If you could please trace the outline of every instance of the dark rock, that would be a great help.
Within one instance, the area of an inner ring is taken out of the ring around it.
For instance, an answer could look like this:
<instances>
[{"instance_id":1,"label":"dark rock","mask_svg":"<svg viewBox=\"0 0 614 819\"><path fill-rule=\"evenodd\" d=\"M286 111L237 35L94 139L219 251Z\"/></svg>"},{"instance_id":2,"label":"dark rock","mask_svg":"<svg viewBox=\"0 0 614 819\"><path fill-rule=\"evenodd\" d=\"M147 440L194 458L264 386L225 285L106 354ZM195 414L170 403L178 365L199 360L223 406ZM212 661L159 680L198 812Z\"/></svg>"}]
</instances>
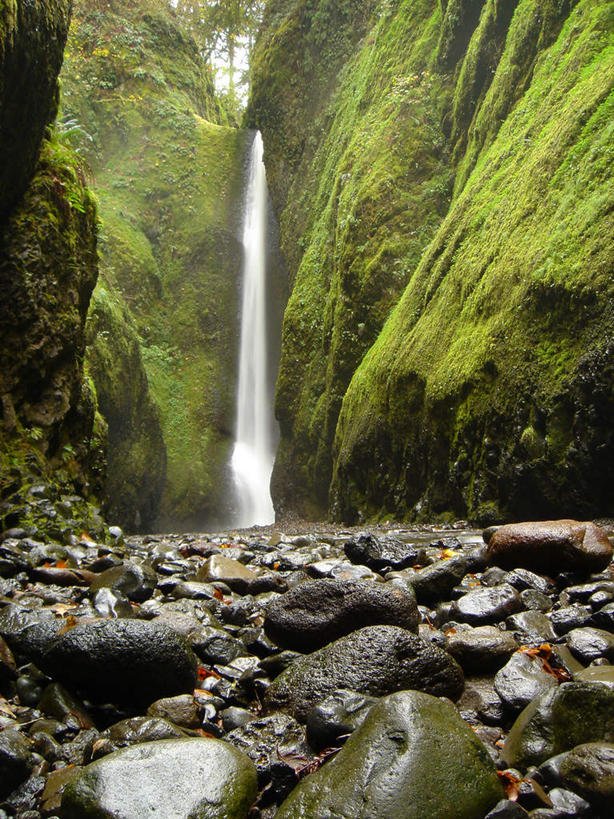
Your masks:
<instances>
[{"instance_id":1,"label":"dark rock","mask_svg":"<svg viewBox=\"0 0 614 819\"><path fill-rule=\"evenodd\" d=\"M129 718L118 722L101 732L100 739L109 741L109 752L145 742L184 737L185 733L180 727L161 717L148 716Z\"/></svg>"},{"instance_id":2,"label":"dark rock","mask_svg":"<svg viewBox=\"0 0 614 819\"><path fill-rule=\"evenodd\" d=\"M614 738L614 690L604 684L576 681L562 684L545 692L530 703L519 716L509 732L501 757L509 764L523 769L532 764L538 765L551 757L584 743L601 741L612 742Z\"/></svg>"},{"instance_id":3,"label":"dark rock","mask_svg":"<svg viewBox=\"0 0 614 819\"><path fill-rule=\"evenodd\" d=\"M502 701L494 689L491 677L471 677L467 682L462 696L457 703L457 707L465 719L472 724L479 720L488 725L499 725L504 719L504 709Z\"/></svg>"},{"instance_id":4,"label":"dark rock","mask_svg":"<svg viewBox=\"0 0 614 819\"><path fill-rule=\"evenodd\" d=\"M147 714L150 716L168 720L178 726L193 729L200 727L201 721L200 714L200 710L192 694L183 694L172 697L168 697L157 700L151 704L147 710Z\"/></svg>"},{"instance_id":5,"label":"dark rock","mask_svg":"<svg viewBox=\"0 0 614 819\"><path fill-rule=\"evenodd\" d=\"M106 702L149 704L159 698L193 690L196 677L197 659L184 639L167 626L139 620L100 620L79 624L55 639L40 660L40 667L53 677L87 693L91 697Z\"/></svg>"},{"instance_id":6,"label":"dark rock","mask_svg":"<svg viewBox=\"0 0 614 819\"><path fill-rule=\"evenodd\" d=\"M524 568L518 568L506 574L505 581L521 592L530 589L541 592L543 594L549 594L555 592L555 585L549 580Z\"/></svg>"},{"instance_id":7,"label":"dark rock","mask_svg":"<svg viewBox=\"0 0 614 819\"><path fill-rule=\"evenodd\" d=\"M306 652L317 649L336 639L366 626L375 625L397 625L416 632L419 618L415 597L411 591L391 584L375 583L371 581L345 581L333 579L323 579L300 584L272 602L267 608L264 626L267 635L278 644L284 647Z\"/></svg>"},{"instance_id":8,"label":"dark rock","mask_svg":"<svg viewBox=\"0 0 614 819\"><path fill-rule=\"evenodd\" d=\"M267 692L265 702L269 708L285 710L303 722L312 707L341 687L374 696L380 696L403 689L414 689L457 700L462 692L464 683L462 669L449 654L422 640L404 629L392 626L370 626L348 635L311 654L295 660L272 684Z\"/></svg>"},{"instance_id":9,"label":"dark rock","mask_svg":"<svg viewBox=\"0 0 614 819\"><path fill-rule=\"evenodd\" d=\"M4 686L8 682L17 676L17 670L15 660L11 651L4 639L0 635L0 686Z\"/></svg>"},{"instance_id":10,"label":"dark rock","mask_svg":"<svg viewBox=\"0 0 614 819\"><path fill-rule=\"evenodd\" d=\"M92 763L79 772L65 789L61 805L62 819L99 819L103 817L126 819L155 815L180 819L234 819L246 816L257 792L256 770L248 758L229 744L216 739L175 739L144 743L123 749Z\"/></svg>"},{"instance_id":11,"label":"dark rock","mask_svg":"<svg viewBox=\"0 0 614 819\"><path fill-rule=\"evenodd\" d=\"M68 716L72 716L76 718L82 728L89 728L95 726L92 718L81 701L76 698L59 683L51 683L45 688L39 703L39 708L46 716L55 718L61 721L65 721Z\"/></svg>"},{"instance_id":12,"label":"dark rock","mask_svg":"<svg viewBox=\"0 0 614 819\"><path fill-rule=\"evenodd\" d=\"M532 589L526 589L520 592L521 603L524 609L545 612L552 610L552 600L545 594L539 591Z\"/></svg>"},{"instance_id":13,"label":"dark rock","mask_svg":"<svg viewBox=\"0 0 614 819\"><path fill-rule=\"evenodd\" d=\"M353 733L341 751L322 768L301 781L280 808L276 819L314 819L325 816L352 819L363 817L402 817L406 819L440 819L454 816L481 817L502 798L503 792L494 767L483 746L459 716L452 704L419 692L404 691L385 698L373 707L363 725Z\"/></svg>"},{"instance_id":14,"label":"dark rock","mask_svg":"<svg viewBox=\"0 0 614 819\"><path fill-rule=\"evenodd\" d=\"M349 735L363 723L370 709L379 700L352 691L340 689L313 708L308 714L306 724L308 741L317 749L327 748L341 744L340 738Z\"/></svg>"},{"instance_id":15,"label":"dark rock","mask_svg":"<svg viewBox=\"0 0 614 819\"><path fill-rule=\"evenodd\" d=\"M562 818L565 817L579 817L591 817L591 807L589 803L577 794L569 790L561 788L555 788L549 791L548 795L555 810L554 816Z\"/></svg>"},{"instance_id":16,"label":"dark rock","mask_svg":"<svg viewBox=\"0 0 614 819\"><path fill-rule=\"evenodd\" d=\"M485 819L526 819L529 815L529 813L515 801L504 799L497 803L497 805L486 815Z\"/></svg>"},{"instance_id":17,"label":"dark rock","mask_svg":"<svg viewBox=\"0 0 614 819\"><path fill-rule=\"evenodd\" d=\"M120 565L108 569L96 577L90 585L90 593L92 597L101 589L108 589L123 594L130 600L138 603L143 602L152 596L157 584L157 576L151 566L126 561Z\"/></svg>"},{"instance_id":18,"label":"dark rock","mask_svg":"<svg viewBox=\"0 0 614 819\"><path fill-rule=\"evenodd\" d=\"M604 657L610 660L614 660L614 635L607 631L600 629L587 627L574 629L569 632L567 636L567 643L571 651L581 662L588 663L598 658Z\"/></svg>"},{"instance_id":19,"label":"dark rock","mask_svg":"<svg viewBox=\"0 0 614 819\"><path fill-rule=\"evenodd\" d=\"M18 730L9 729L0 731L0 798L6 796L23 782L29 776L34 764L29 742Z\"/></svg>"},{"instance_id":20,"label":"dark rock","mask_svg":"<svg viewBox=\"0 0 614 819\"><path fill-rule=\"evenodd\" d=\"M526 707L533 699L549 689L557 686L557 681L554 677L543 670L543 665L540 659L531 657L527 653L518 652L512 656L508 663L495 675L494 687L498 695L510 709L518 711Z\"/></svg>"},{"instance_id":21,"label":"dark rock","mask_svg":"<svg viewBox=\"0 0 614 819\"><path fill-rule=\"evenodd\" d=\"M565 606L549 613L547 618L550 620L557 635L561 636L567 633L573 629L580 628L587 623L591 618L591 609L587 606L574 605L570 606Z\"/></svg>"},{"instance_id":22,"label":"dark rock","mask_svg":"<svg viewBox=\"0 0 614 819\"><path fill-rule=\"evenodd\" d=\"M466 673L487 671L499 668L506 663L509 657L520 647L511 633L502 631L494 626L481 626L459 631L447 635L445 648L459 663Z\"/></svg>"},{"instance_id":23,"label":"dark rock","mask_svg":"<svg viewBox=\"0 0 614 819\"><path fill-rule=\"evenodd\" d=\"M300 768L309 764L313 757L313 753L306 742L304 727L288 715L278 713L270 716L255 719L227 734L226 741L245 753L257 767L259 789L268 788L267 792L268 800L279 802L295 787L297 780L297 772Z\"/></svg>"},{"instance_id":24,"label":"dark rock","mask_svg":"<svg viewBox=\"0 0 614 819\"><path fill-rule=\"evenodd\" d=\"M525 611L513 615L507 618L506 623L507 627L523 645L538 645L542 643L554 641L557 637L550 620L542 612L536 611Z\"/></svg>"},{"instance_id":25,"label":"dark rock","mask_svg":"<svg viewBox=\"0 0 614 819\"><path fill-rule=\"evenodd\" d=\"M467 558L461 555L445 560L441 560L407 577L408 581L412 586L419 603L429 605L448 599L451 591L462 579L468 570Z\"/></svg>"},{"instance_id":26,"label":"dark rock","mask_svg":"<svg viewBox=\"0 0 614 819\"><path fill-rule=\"evenodd\" d=\"M578 745L569 752L562 763L560 771L563 785L586 799L595 807L603 811L607 811L610 816L614 809L614 744L602 742L595 742Z\"/></svg>"},{"instance_id":27,"label":"dark rock","mask_svg":"<svg viewBox=\"0 0 614 819\"><path fill-rule=\"evenodd\" d=\"M63 627L62 621L54 616L52 612L36 610L32 611L15 604L11 604L0 612L0 634L17 656L37 663L51 642L59 633Z\"/></svg>"},{"instance_id":28,"label":"dark rock","mask_svg":"<svg viewBox=\"0 0 614 819\"><path fill-rule=\"evenodd\" d=\"M517 591L506 583L496 586L485 588L478 588L469 592L454 602L451 611L452 618L463 622L478 625L486 624L501 621L521 608L520 598Z\"/></svg>"},{"instance_id":29,"label":"dark rock","mask_svg":"<svg viewBox=\"0 0 614 819\"><path fill-rule=\"evenodd\" d=\"M592 682L597 682L614 687L614 666L610 665L605 666L593 666L574 673L574 680Z\"/></svg>"},{"instance_id":30,"label":"dark rock","mask_svg":"<svg viewBox=\"0 0 614 819\"><path fill-rule=\"evenodd\" d=\"M613 551L612 546L604 530L594 524L568 520L517 523L502 526L494 533L489 542L487 555L490 562L505 568L524 568L538 572L564 571L597 572L609 565Z\"/></svg>"},{"instance_id":31,"label":"dark rock","mask_svg":"<svg viewBox=\"0 0 614 819\"><path fill-rule=\"evenodd\" d=\"M393 569L400 570L410 566L416 562L417 550L412 546L406 543L388 538L378 538L371 534L360 534L357 539L347 541L344 546L344 552L352 563L364 565L377 572Z\"/></svg>"},{"instance_id":32,"label":"dark rock","mask_svg":"<svg viewBox=\"0 0 614 819\"><path fill-rule=\"evenodd\" d=\"M196 580L207 583L212 583L218 581L225 583L229 588L240 594L251 593L251 586L258 581L258 574L248 568L238 561L219 555L213 555L205 561L196 576Z\"/></svg>"},{"instance_id":33,"label":"dark rock","mask_svg":"<svg viewBox=\"0 0 614 819\"><path fill-rule=\"evenodd\" d=\"M219 712L219 716L222 721L224 731L231 732L237 728L243 726L257 718L255 714L247 709L232 706Z\"/></svg>"}]
</instances>

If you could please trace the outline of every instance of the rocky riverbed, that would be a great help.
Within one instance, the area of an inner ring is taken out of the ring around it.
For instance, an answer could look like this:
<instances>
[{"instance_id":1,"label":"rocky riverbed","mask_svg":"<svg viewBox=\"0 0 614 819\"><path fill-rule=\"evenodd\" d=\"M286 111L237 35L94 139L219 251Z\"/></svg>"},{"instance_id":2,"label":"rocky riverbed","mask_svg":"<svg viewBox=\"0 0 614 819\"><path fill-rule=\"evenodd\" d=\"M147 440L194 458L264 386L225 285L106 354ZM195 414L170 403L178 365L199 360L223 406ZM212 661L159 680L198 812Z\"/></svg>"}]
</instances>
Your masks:
<instances>
[{"instance_id":1,"label":"rocky riverbed","mask_svg":"<svg viewBox=\"0 0 614 819\"><path fill-rule=\"evenodd\" d=\"M37 817L249 817L264 819L412 819L610 816L614 810L614 580L610 527L561 522L475 531L462 522L447 528L390 525L360 530L309 524L219 533L126 537L115 527L84 531L68 526L50 537L37 528L8 528L0 539L0 816Z\"/></svg>"}]
</instances>

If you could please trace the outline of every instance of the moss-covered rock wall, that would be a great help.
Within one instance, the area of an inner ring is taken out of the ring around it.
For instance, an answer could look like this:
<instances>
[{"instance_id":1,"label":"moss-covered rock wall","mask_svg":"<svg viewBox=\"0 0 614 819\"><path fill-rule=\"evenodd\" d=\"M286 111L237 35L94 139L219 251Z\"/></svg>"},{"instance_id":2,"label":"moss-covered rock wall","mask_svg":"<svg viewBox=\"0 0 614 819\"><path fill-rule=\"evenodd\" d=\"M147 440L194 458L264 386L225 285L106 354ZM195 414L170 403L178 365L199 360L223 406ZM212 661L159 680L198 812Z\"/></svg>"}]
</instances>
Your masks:
<instances>
[{"instance_id":1,"label":"moss-covered rock wall","mask_svg":"<svg viewBox=\"0 0 614 819\"><path fill-rule=\"evenodd\" d=\"M563 514L601 515L612 510L612 262L612 162L613 3L592 1L394 0L352 3L272 0L257 51L249 121L261 127L293 288L285 318L276 407L283 436L273 482L277 507L350 520L396 515L407 517L466 516L483 520Z\"/></svg>"},{"instance_id":2,"label":"moss-covered rock wall","mask_svg":"<svg viewBox=\"0 0 614 819\"><path fill-rule=\"evenodd\" d=\"M101 214L101 278L90 315L88 361L109 430L107 495L109 507L128 527L193 527L227 521L233 496L228 468L233 433L239 276L241 264L240 218L247 133L232 127L214 92L210 74L193 41L182 29L166 3L145 0L136 3L118 2L100 9L90 3L76 2L63 75L63 115L92 166Z\"/></svg>"},{"instance_id":3,"label":"moss-covered rock wall","mask_svg":"<svg viewBox=\"0 0 614 819\"><path fill-rule=\"evenodd\" d=\"M68 28L70 2L31 3L11 0L0 4L0 147L3 159L0 172L0 394L2 413L0 423L0 500L11 504L23 485L32 480L52 477L67 492L77 489L87 495L93 489L104 466L100 454L102 426L95 426L96 396L84 374L85 324L91 293L97 279L96 230L96 202L85 184L84 165L49 125L57 107L57 78ZM20 519L17 511L12 516L13 525Z\"/></svg>"}]
</instances>

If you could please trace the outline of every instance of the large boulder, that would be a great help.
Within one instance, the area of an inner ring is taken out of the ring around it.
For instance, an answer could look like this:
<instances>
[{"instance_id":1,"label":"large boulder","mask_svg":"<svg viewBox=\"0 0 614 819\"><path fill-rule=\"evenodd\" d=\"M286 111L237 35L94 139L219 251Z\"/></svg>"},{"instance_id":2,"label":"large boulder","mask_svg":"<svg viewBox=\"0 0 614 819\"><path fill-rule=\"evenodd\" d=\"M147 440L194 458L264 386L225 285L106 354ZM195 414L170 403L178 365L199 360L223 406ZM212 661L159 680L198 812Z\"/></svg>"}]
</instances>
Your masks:
<instances>
[{"instance_id":1,"label":"large boulder","mask_svg":"<svg viewBox=\"0 0 614 819\"><path fill-rule=\"evenodd\" d=\"M301 651L312 651L363 627L373 625L397 625L416 632L419 618L415 597L411 589L369 581L357 581L333 579L322 579L299 584L272 602L267 609L264 626L267 635L281 646Z\"/></svg>"},{"instance_id":2,"label":"large boulder","mask_svg":"<svg viewBox=\"0 0 614 819\"><path fill-rule=\"evenodd\" d=\"M142 819L152 817L182 819L244 819L257 793L256 771L250 760L242 753L227 743L208 738L198 739L174 739L150 742L123 749L85 767L67 787L62 800L61 815L66 819Z\"/></svg>"},{"instance_id":3,"label":"large boulder","mask_svg":"<svg viewBox=\"0 0 614 819\"><path fill-rule=\"evenodd\" d=\"M72 689L82 690L89 696L98 700L147 706L158 698L192 691L196 680L197 659L185 639L167 626L141 620L100 620L79 624L55 639L40 659L40 668L54 678L64 682Z\"/></svg>"},{"instance_id":4,"label":"large boulder","mask_svg":"<svg viewBox=\"0 0 614 819\"><path fill-rule=\"evenodd\" d=\"M501 757L508 765L524 770L531 765L538 765L551 757L584 743L604 741L614 742L614 689L597 682L574 682L562 684L538 696L519 715L508 735Z\"/></svg>"},{"instance_id":5,"label":"large boulder","mask_svg":"<svg viewBox=\"0 0 614 819\"><path fill-rule=\"evenodd\" d=\"M586 799L596 807L611 815L614 810L614 744L600 742L582 744L571 750L562 761L560 772L563 785Z\"/></svg>"},{"instance_id":6,"label":"large boulder","mask_svg":"<svg viewBox=\"0 0 614 819\"><path fill-rule=\"evenodd\" d=\"M297 659L277 677L267 691L266 704L269 709L286 710L298 720L305 721L311 708L341 687L375 696L381 696L405 689L422 690L434 695L457 699L464 689L463 670L449 654L402 628L384 625L367 627L348 635L309 655Z\"/></svg>"},{"instance_id":7,"label":"large boulder","mask_svg":"<svg viewBox=\"0 0 614 819\"><path fill-rule=\"evenodd\" d=\"M502 797L502 789L493 764L484 747L462 720L452 704L420 692L403 691L387 697L373 707L364 723L348 740L344 748L320 770L304 779L281 806L276 819L321 819L325 817L396 819L474 819L484 816Z\"/></svg>"},{"instance_id":8,"label":"large boulder","mask_svg":"<svg viewBox=\"0 0 614 819\"><path fill-rule=\"evenodd\" d=\"M552 574L568 571L597 572L607 567L612 559L613 548L604 530L593 523L570 520L519 523L502 526L495 531L488 543L487 557L490 562L505 568L521 567L540 572Z\"/></svg>"}]
</instances>

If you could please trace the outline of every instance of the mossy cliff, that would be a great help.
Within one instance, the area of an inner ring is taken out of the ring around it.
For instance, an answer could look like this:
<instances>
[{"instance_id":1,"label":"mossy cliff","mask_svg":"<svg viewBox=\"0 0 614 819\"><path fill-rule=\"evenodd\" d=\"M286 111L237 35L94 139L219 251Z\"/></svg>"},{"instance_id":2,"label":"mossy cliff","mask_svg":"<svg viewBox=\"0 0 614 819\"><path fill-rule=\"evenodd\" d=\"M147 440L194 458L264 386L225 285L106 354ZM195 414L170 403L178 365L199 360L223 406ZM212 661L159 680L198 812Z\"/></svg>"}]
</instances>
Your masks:
<instances>
[{"instance_id":1,"label":"mossy cliff","mask_svg":"<svg viewBox=\"0 0 614 819\"><path fill-rule=\"evenodd\" d=\"M593 1L410 0L350 3L272 0L257 50L250 120L264 131L267 164L281 218L282 242L295 281L285 318L277 406L283 436L273 484L277 506L350 520L389 516L468 516L482 520L562 514L589 516L613 511L613 265L614 259L611 173L613 153L614 3Z\"/></svg>"},{"instance_id":2,"label":"mossy cliff","mask_svg":"<svg viewBox=\"0 0 614 819\"><path fill-rule=\"evenodd\" d=\"M0 146L3 155L0 188L0 393L2 414L0 424L0 498L10 506L25 484L42 479L52 480L68 492L77 489L87 495L103 467L100 457L102 427L94 424L96 406L95 395L83 371L86 314L97 275L96 236L96 204L85 184L82 162L47 126L57 107L57 81L68 24L69 3L4 2L0 6ZM19 512L13 513L12 526L19 522Z\"/></svg>"},{"instance_id":3,"label":"mossy cliff","mask_svg":"<svg viewBox=\"0 0 614 819\"><path fill-rule=\"evenodd\" d=\"M0 0L0 150L2 158L0 165L0 222L4 221L12 208L23 195L36 167L45 128L55 117L58 97L57 80L69 26L71 0L50 0L34 3L21 0Z\"/></svg>"},{"instance_id":4,"label":"mossy cliff","mask_svg":"<svg viewBox=\"0 0 614 819\"><path fill-rule=\"evenodd\" d=\"M247 133L228 125L228 116L215 96L210 73L194 45L165 2L116 0L110 4L76 3L63 72L63 113L92 166L101 214L101 276L90 313L88 363L109 429L107 499L114 516L130 527L196 526L226 518L231 495L228 471L234 414L239 275L242 255L239 234Z\"/></svg>"}]
</instances>

